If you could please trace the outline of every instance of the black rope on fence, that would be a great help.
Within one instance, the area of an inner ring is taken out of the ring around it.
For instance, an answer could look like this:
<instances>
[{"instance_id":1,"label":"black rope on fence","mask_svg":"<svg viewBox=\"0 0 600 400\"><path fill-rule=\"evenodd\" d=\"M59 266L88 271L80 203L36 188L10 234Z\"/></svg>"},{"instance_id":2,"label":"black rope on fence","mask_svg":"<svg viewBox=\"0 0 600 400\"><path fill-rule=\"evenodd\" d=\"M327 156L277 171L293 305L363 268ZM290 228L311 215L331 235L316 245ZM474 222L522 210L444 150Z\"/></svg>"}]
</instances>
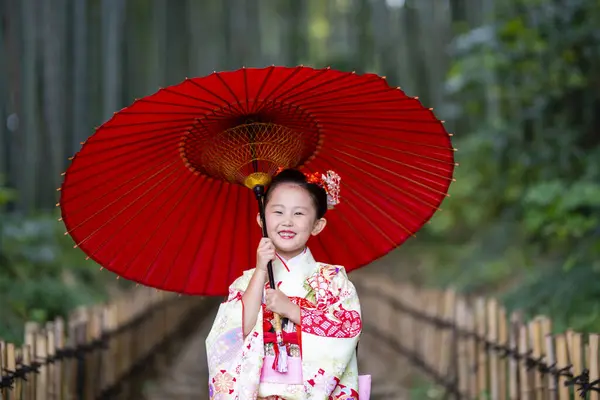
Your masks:
<instances>
[{"instance_id":1,"label":"black rope on fence","mask_svg":"<svg viewBox=\"0 0 600 400\"><path fill-rule=\"evenodd\" d=\"M17 360L17 366L15 370L9 370L5 368L1 371L0 382L0 389L13 389L16 381L19 380L27 381L28 376L32 374L38 374L41 368L62 360L82 360L87 354L100 350L108 349L108 343L110 339L122 333L139 327L146 321L151 318L153 314L169 306L180 299L176 297L163 302L139 315L127 323L112 330L104 332L99 338L91 342L78 345L74 347L66 347L61 349L57 349L55 355L42 359L38 359L27 365L22 363L22 360ZM156 348L164 346L164 338ZM155 349L151 349L148 354L152 354ZM129 372L124 375L130 376ZM111 397L102 397L107 399ZM138 370L141 367L137 366Z\"/></svg>"},{"instance_id":2,"label":"black rope on fence","mask_svg":"<svg viewBox=\"0 0 600 400\"><path fill-rule=\"evenodd\" d=\"M404 304L397 299L380 291L375 291L361 287L363 293L377 297L382 298L396 309L410 315L415 319L420 320L441 329L452 329L458 337L472 338L479 343L484 345L485 349L500 353L501 358L509 357L515 360L524 362L527 370L536 370L544 375L550 375L557 379L561 377L569 378L564 382L565 386L573 387L579 394L580 398L585 398L589 392L600 392L600 378L590 382L589 369L583 369L580 375L574 375L571 364L561 368L557 367L556 363L548 364L544 361L545 355L533 359L531 351L524 353L519 353L518 349L505 344L501 344L490 341L477 333L460 328L455 324L438 317L429 315ZM414 353L396 343L392 346L393 339L380 334L381 339L400 353L408 357L411 362L422 369L438 383L453 394L459 394L454 380L450 383L446 378L438 376L429 366L422 367L427 364Z\"/></svg>"}]
</instances>

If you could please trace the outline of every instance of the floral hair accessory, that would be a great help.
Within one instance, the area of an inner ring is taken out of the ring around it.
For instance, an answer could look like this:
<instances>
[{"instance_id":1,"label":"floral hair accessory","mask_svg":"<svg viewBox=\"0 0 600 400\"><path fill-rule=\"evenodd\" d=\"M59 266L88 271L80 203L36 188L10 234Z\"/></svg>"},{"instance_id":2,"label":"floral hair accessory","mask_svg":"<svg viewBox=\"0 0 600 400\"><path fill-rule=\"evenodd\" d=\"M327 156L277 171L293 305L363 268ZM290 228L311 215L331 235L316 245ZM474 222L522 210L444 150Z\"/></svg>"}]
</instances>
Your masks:
<instances>
[{"instance_id":1,"label":"floral hair accessory","mask_svg":"<svg viewBox=\"0 0 600 400\"><path fill-rule=\"evenodd\" d=\"M326 191L327 197L327 203L328 209L333 209L336 205L340 203L340 197L339 195L341 178L335 171L329 170L324 173L317 172L313 173L308 173L304 172L307 182L315 184L321 187ZM275 175L279 174L284 168L280 166Z\"/></svg>"}]
</instances>

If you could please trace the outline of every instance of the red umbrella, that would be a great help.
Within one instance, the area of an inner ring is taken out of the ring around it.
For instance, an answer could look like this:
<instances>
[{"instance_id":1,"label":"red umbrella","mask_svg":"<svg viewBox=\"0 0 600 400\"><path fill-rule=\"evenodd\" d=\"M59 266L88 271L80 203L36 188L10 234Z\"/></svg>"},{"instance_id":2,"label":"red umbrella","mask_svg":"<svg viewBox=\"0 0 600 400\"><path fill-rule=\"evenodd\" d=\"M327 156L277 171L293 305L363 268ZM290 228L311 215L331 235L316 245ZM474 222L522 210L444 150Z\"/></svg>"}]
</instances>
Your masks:
<instances>
[{"instance_id":1,"label":"red umbrella","mask_svg":"<svg viewBox=\"0 0 600 400\"><path fill-rule=\"evenodd\" d=\"M260 69L248 68L189 79L145 97L116 113L85 142L65 174L60 203L64 223L77 246L104 268L132 281L165 290L198 295L226 295L228 286L243 270L254 267L261 231L255 223L257 206L252 183L266 183L279 167L297 167L311 173L333 170L341 177L341 203L327 215L327 229L308 243L318 261L344 265L348 271L362 267L402 244L429 220L447 194L455 165L450 136L431 111L375 74L359 74L299 66L294 68L272 66Z\"/></svg>"}]
</instances>

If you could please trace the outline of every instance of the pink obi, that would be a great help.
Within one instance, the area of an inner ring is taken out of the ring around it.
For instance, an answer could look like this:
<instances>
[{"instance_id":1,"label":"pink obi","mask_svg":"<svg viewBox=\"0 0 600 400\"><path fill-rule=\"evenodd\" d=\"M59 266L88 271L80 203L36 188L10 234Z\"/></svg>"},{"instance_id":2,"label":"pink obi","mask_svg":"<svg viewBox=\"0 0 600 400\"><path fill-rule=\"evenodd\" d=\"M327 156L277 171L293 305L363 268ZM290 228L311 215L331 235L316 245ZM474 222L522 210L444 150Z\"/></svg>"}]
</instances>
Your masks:
<instances>
[{"instance_id":1,"label":"pink obi","mask_svg":"<svg viewBox=\"0 0 600 400\"><path fill-rule=\"evenodd\" d=\"M274 356L265 356L262 368L260 381L266 383L286 384L293 385L303 385L302 360L300 357L288 357L287 361L288 371L285 373L281 373L272 368L275 358Z\"/></svg>"},{"instance_id":2,"label":"pink obi","mask_svg":"<svg viewBox=\"0 0 600 400\"><path fill-rule=\"evenodd\" d=\"M275 356L265 356L262 368L260 382L280 384L299 385L303 385L302 361L301 357L288 357L288 371L282 374L273 368L275 360ZM371 389L371 375L359 375L358 380L359 400L369 400ZM293 344L298 344L298 336L294 333L284 333L284 341ZM275 343L275 334L271 332L265 332L264 337L264 343Z\"/></svg>"}]
</instances>

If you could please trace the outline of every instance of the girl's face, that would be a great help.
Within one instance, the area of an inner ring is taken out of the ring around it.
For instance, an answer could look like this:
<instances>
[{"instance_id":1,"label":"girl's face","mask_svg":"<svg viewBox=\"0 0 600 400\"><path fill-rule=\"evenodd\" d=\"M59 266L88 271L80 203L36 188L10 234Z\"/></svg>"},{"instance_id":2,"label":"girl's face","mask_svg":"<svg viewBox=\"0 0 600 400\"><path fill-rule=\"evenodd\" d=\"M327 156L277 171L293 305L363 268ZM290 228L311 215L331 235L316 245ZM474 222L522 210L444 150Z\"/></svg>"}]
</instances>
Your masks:
<instances>
[{"instance_id":1,"label":"girl's face","mask_svg":"<svg viewBox=\"0 0 600 400\"><path fill-rule=\"evenodd\" d=\"M310 194L300 186L290 183L283 183L274 188L270 194L268 203L266 204L265 213L268 237L272 240L279 255L286 259L291 259L303 251L310 236L319 234L325 226L327 221L323 218L316 220L316 210ZM262 226L260 216L257 215L258 224Z\"/></svg>"}]
</instances>

